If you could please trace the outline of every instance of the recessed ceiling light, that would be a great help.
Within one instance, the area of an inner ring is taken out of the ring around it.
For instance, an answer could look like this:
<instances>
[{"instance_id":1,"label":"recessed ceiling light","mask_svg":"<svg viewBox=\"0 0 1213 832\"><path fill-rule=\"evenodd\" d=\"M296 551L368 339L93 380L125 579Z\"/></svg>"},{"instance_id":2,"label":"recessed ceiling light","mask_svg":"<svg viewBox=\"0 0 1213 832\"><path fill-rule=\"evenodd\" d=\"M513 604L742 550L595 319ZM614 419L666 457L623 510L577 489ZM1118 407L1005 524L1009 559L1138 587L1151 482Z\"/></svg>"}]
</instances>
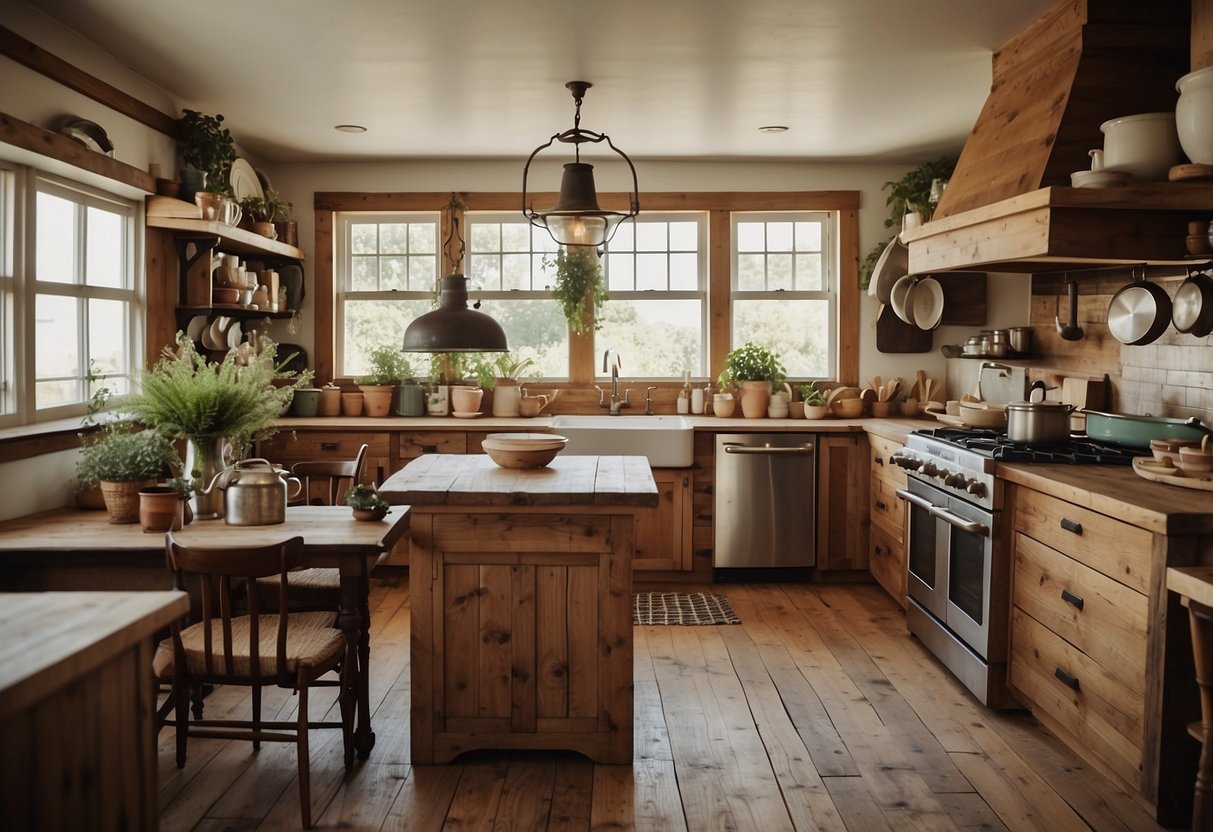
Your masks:
<instances>
[{"instance_id":1,"label":"recessed ceiling light","mask_svg":"<svg viewBox=\"0 0 1213 832\"><path fill-rule=\"evenodd\" d=\"M336 131L347 133L362 133L367 132L367 128L365 126L353 124L339 124L334 127Z\"/></svg>"},{"instance_id":2,"label":"recessed ceiling light","mask_svg":"<svg viewBox=\"0 0 1213 832\"><path fill-rule=\"evenodd\" d=\"M766 126L762 126L758 128L759 132L768 133L779 133L786 132L790 129L784 125L768 125Z\"/></svg>"}]
</instances>

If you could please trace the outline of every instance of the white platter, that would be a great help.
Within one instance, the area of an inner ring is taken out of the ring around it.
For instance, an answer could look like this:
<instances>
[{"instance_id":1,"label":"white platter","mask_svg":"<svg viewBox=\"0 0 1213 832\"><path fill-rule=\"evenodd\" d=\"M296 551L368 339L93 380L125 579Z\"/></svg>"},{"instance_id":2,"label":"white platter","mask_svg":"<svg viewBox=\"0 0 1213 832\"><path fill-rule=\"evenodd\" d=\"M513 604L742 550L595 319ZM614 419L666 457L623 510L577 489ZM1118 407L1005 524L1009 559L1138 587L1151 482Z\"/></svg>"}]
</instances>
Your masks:
<instances>
[{"instance_id":1,"label":"white platter","mask_svg":"<svg viewBox=\"0 0 1213 832\"><path fill-rule=\"evenodd\" d=\"M230 171L229 180L237 201L250 197L266 198L260 181L252 165L246 160L238 157L233 163Z\"/></svg>"}]
</instances>

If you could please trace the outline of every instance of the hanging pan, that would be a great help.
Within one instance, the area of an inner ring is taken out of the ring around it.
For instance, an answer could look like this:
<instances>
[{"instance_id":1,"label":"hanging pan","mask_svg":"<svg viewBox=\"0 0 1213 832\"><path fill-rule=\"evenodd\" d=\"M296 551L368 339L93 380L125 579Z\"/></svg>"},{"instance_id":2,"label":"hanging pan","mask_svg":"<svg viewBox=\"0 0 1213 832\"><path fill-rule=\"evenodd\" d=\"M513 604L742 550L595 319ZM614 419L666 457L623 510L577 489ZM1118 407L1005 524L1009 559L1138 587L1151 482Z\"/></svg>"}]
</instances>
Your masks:
<instances>
[{"instance_id":1,"label":"hanging pan","mask_svg":"<svg viewBox=\"0 0 1213 832\"><path fill-rule=\"evenodd\" d=\"M1202 338L1213 332L1213 277L1200 270L1192 270L1176 291L1172 304L1172 323L1179 332Z\"/></svg>"},{"instance_id":2,"label":"hanging pan","mask_svg":"<svg viewBox=\"0 0 1213 832\"><path fill-rule=\"evenodd\" d=\"M1145 270L1143 266L1138 280L1118 290L1111 300L1108 311L1108 327L1114 337L1125 345L1145 345L1151 343L1161 336L1171 321L1172 304L1170 298L1162 287L1148 282L1145 278Z\"/></svg>"}]
</instances>

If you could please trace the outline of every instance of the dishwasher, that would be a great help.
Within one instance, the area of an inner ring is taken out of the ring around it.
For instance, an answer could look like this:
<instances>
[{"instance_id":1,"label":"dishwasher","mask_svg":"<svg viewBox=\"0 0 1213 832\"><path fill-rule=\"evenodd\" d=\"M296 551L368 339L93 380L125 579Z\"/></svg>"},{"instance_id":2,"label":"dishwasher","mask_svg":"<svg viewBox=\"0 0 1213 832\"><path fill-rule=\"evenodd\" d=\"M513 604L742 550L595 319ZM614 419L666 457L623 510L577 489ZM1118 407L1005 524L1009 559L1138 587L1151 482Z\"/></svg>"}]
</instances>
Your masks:
<instances>
[{"instance_id":1,"label":"dishwasher","mask_svg":"<svg viewBox=\"0 0 1213 832\"><path fill-rule=\"evenodd\" d=\"M777 433L718 434L715 447L714 566L717 572L733 570L780 570L792 575L815 565L815 483L816 477L815 434Z\"/></svg>"}]
</instances>

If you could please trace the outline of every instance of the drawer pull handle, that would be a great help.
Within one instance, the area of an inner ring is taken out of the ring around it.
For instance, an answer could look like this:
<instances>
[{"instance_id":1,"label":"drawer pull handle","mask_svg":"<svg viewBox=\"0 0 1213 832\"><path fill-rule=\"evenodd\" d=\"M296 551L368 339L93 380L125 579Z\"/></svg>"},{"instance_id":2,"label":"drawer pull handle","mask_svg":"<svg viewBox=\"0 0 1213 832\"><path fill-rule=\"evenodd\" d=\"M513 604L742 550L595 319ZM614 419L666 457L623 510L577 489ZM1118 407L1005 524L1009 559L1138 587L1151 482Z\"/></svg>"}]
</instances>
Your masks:
<instances>
[{"instance_id":1,"label":"drawer pull handle","mask_svg":"<svg viewBox=\"0 0 1213 832\"><path fill-rule=\"evenodd\" d=\"M884 510L888 507L885 502L879 499L875 500L875 507L880 510Z\"/></svg>"},{"instance_id":2,"label":"drawer pull handle","mask_svg":"<svg viewBox=\"0 0 1213 832\"><path fill-rule=\"evenodd\" d=\"M339 446L338 442L322 442L320 446L322 450L330 451L334 451L338 450Z\"/></svg>"},{"instance_id":3,"label":"drawer pull handle","mask_svg":"<svg viewBox=\"0 0 1213 832\"><path fill-rule=\"evenodd\" d=\"M1075 691L1079 691L1080 687L1079 680L1074 676L1057 666L1053 675L1068 687Z\"/></svg>"},{"instance_id":4,"label":"drawer pull handle","mask_svg":"<svg viewBox=\"0 0 1213 832\"><path fill-rule=\"evenodd\" d=\"M422 454L434 454L438 452L437 444L422 444L420 447Z\"/></svg>"},{"instance_id":5,"label":"drawer pull handle","mask_svg":"<svg viewBox=\"0 0 1213 832\"><path fill-rule=\"evenodd\" d=\"M1076 595L1067 589L1063 589L1061 592L1061 596L1062 600L1074 606L1080 611L1084 608L1084 599L1081 597Z\"/></svg>"},{"instance_id":6,"label":"drawer pull handle","mask_svg":"<svg viewBox=\"0 0 1213 832\"><path fill-rule=\"evenodd\" d=\"M883 465L884 463L883 457L879 455L874 457L874 462L879 465Z\"/></svg>"},{"instance_id":7,"label":"drawer pull handle","mask_svg":"<svg viewBox=\"0 0 1213 832\"><path fill-rule=\"evenodd\" d=\"M1060 521L1060 527L1065 530L1081 535L1082 533L1082 524L1063 517Z\"/></svg>"}]
</instances>

